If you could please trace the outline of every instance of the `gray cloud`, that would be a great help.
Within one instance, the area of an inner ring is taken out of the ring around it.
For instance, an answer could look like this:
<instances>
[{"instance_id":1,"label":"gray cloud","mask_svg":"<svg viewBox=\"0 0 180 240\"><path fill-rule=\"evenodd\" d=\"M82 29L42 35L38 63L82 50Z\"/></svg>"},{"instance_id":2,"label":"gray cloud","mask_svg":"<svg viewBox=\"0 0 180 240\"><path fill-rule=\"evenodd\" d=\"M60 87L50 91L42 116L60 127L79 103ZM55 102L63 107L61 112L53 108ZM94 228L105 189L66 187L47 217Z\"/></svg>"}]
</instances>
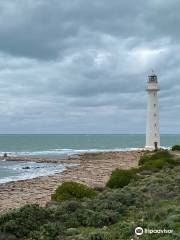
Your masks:
<instances>
[{"instance_id":1,"label":"gray cloud","mask_svg":"<svg viewBox=\"0 0 180 240\"><path fill-rule=\"evenodd\" d=\"M154 68L158 74L161 87L160 98L162 132L179 132L179 104L180 100L179 93L180 88L179 79L180 72L179 67L180 57L176 54L180 51L179 40L179 11L180 4L178 0L173 0L166 3L161 0L141 1L118 1L108 2L104 0L94 0L88 1L78 0L70 1L46 0L12 1L8 0L0 3L0 99L1 109L0 128L1 132L125 132L144 132L146 113L146 96L145 87L147 75L150 69ZM169 121L173 122L173 128Z\"/></svg>"}]
</instances>

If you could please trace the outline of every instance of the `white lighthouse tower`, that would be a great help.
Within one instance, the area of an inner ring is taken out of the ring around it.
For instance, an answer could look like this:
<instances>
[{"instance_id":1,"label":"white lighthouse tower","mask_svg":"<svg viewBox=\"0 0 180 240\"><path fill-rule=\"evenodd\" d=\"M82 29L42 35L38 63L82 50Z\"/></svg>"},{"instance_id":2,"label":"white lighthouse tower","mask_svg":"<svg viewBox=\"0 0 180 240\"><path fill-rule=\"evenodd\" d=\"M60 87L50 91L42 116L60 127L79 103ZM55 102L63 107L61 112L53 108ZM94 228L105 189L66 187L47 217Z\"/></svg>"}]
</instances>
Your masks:
<instances>
[{"instance_id":1,"label":"white lighthouse tower","mask_svg":"<svg viewBox=\"0 0 180 240\"><path fill-rule=\"evenodd\" d=\"M148 81L147 85L146 90L148 93L148 101L147 118L146 137L146 149L152 150L157 149L160 147L160 142L159 123L159 117L158 100L158 96L157 92L160 90L158 84L157 76L155 75L153 71L152 72L148 77Z\"/></svg>"}]
</instances>

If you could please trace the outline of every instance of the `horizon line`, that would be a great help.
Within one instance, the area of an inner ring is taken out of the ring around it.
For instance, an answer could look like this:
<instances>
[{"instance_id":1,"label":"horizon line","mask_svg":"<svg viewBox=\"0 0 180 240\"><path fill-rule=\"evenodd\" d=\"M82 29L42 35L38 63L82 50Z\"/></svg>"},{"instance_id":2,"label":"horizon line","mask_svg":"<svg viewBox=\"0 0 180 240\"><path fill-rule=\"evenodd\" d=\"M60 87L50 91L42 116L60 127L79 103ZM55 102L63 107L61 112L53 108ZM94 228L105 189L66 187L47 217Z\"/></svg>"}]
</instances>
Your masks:
<instances>
[{"instance_id":1,"label":"horizon line","mask_svg":"<svg viewBox=\"0 0 180 240\"><path fill-rule=\"evenodd\" d=\"M146 133L0 133L0 135L146 135ZM159 135L180 135L180 133L162 133Z\"/></svg>"}]
</instances>

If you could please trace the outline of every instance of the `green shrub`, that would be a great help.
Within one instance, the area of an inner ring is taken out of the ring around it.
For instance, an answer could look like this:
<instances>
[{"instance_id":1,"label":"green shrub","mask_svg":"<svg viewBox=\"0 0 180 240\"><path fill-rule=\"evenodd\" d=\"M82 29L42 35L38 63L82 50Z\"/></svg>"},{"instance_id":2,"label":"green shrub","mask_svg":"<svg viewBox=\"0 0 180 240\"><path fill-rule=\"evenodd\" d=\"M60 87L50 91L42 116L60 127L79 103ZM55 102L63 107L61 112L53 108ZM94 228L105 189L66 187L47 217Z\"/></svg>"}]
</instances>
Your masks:
<instances>
[{"instance_id":1,"label":"green shrub","mask_svg":"<svg viewBox=\"0 0 180 240\"><path fill-rule=\"evenodd\" d=\"M62 202L64 203L61 205L66 213L70 214L74 212L80 208L81 208L81 203L78 201L73 200L69 201Z\"/></svg>"},{"instance_id":2,"label":"green shrub","mask_svg":"<svg viewBox=\"0 0 180 240\"><path fill-rule=\"evenodd\" d=\"M27 236L31 231L34 231L38 229L41 225L46 223L48 218L50 218L50 214L47 209L40 207L36 204L31 204L33 205L27 205L19 209L15 210L12 211L6 214L0 216L0 230L6 232L13 234L17 237Z\"/></svg>"},{"instance_id":3,"label":"green shrub","mask_svg":"<svg viewBox=\"0 0 180 240\"><path fill-rule=\"evenodd\" d=\"M7 233L4 233L0 231L0 240L18 240L15 236Z\"/></svg>"},{"instance_id":4,"label":"green shrub","mask_svg":"<svg viewBox=\"0 0 180 240\"><path fill-rule=\"evenodd\" d=\"M62 233L63 229L64 230L62 226L60 224L50 223L49 224L45 224L40 227L38 231L31 232L29 236L34 240L53 240L57 238L55 237L59 235L58 234Z\"/></svg>"},{"instance_id":5,"label":"green shrub","mask_svg":"<svg viewBox=\"0 0 180 240\"><path fill-rule=\"evenodd\" d=\"M149 154L145 153L144 155L140 157L139 164L140 165L146 164L148 162L161 159L163 160L167 160L172 159L172 155L166 150L161 150L153 154Z\"/></svg>"},{"instance_id":6,"label":"green shrub","mask_svg":"<svg viewBox=\"0 0 180 240\"><path fill-rule=\"evenodd\" d=\"M168 150L160 150L158 151L152 155L153 160L154 159L165 158L171 158L172 156L169 152Z\"/></svg>"},{"instance_id":7,"label":"green shrub","mask_svg":"<svg viewBox=\"0 0 180 240\"><path fill-rule=\"evenodd\" d=\"M64 182L62 185L57 188L55 192L51 197L52 200L56 201L73 200L79 200L83 198L92 198L96 196L97 194L97 192L93 189L89 187L79 183L73 182Z\"/></svg>"},{"instance_id":8,"label":"green shrub","mask_svg":"<svg viewBox=\"0 0 180 240\"><path fill-rule=\"evenodd\" d=\"M142 165L149 161L151 159L151 155L150 155L146 153L144 155L140 157L140 159L138 163L140 165Z\"/></svg>"},{"instance_id":9,"label":"green shrub","mask_svg":"<svg viewBox=\"0 0 180 240\"><path fill-rule=\"evenodd\" d=\"M172 151L180 151L180 145L175 145L172 147Z\"/></svg>"},{"instance_id":10,"label":"green shrub","mask_svg":"<svg viewBox=\"0 0 180 240\"><path fill-rule=\"evenodd\" d=\"M141 157L139 161L140 169L141 170L149 170L161 169L166 166L169 166L178 165L178 161L174 160L172 155L166 150L161 150L153 154L145 154Z\"/></svg>"},{"instance_id":11,"label":"green shrub","mask_svg":"<svg viewBox=\"0 0 180 240\"><path fill-rule=\"evenodd\" d=\"M166 164L166 166L168 165L167 161L166 161L162 159L157 159L159 160L152 160L146 163L140 167L140 170L150 170L148 169L152 170L157 169L162 169Z\"/></svg>"},{"instance_id":12,"label":"green shrub","mask_svg":"<svg viewBox=\"0 0 180 240\"><path fill-rule=\"evenodd\" d=\"M136 178L136 171L135 169L125 170L119 169L117 169L113 171L110 178L107 183L106 186L110 188L122 188L130 183L131 180Z\"/></svg>"},{"instance_id":13,"label":"green shrub","mask_svg":"<svg viewBox=\"0 0 180 240\"><path fill-rule=\"evenodd\" d=\"M109 233L101 231L96 231L98 232L93 232L89 234L89 240L112 240L112 239Z\"/></svg>"},{"instance_id":14,"label":"green shrub","mask_svg":"<svg viewBox=\"0 0 180 240\"><path fill-rule=\"evenodd\" d=\"M86 226L101 227L113 224L117 222L119 218L119 214L114 211L108 210L106 212L100 211L102 212L95 212L95 211L90 213L88 217L86 219L85 224Z\"/></svg>"}]
</instances>

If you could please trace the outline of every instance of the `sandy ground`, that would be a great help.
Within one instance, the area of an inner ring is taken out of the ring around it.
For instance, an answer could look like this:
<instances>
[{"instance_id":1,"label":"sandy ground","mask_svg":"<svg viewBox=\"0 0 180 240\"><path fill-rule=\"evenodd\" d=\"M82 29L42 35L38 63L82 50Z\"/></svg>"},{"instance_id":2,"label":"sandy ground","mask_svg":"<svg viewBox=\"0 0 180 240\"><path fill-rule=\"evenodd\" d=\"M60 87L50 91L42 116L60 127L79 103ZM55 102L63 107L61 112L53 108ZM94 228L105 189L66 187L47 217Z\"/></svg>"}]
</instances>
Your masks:
<instances>
[{"instance_id":1,"label":"sandy ground","mask_svg":"<svg viewBox=\"0 0 180 240\"><path fill-rule=\"evenodd\" d=\"M43 206L49 201L53 192L62 182L67 181L74 181L86 184L90 186L98 188L104 187L113 169L119 168L126 169L137 166L139 157L143 153L139 151L133 151L129 152L114 152L94 153L90 153L82 154L78 156L71 158L65 159L51 158L34 158L30 157L22 158L12 158L8 160L26 161L45 162L68 163L75 163L79 165L68 169L62 173L59 173L52 176L40 177L32 179L6 183L4 184L0 184L0 213L5 212L10 209L17 208L29 203L37 203Z\"/></svg>"}]
</instances>

